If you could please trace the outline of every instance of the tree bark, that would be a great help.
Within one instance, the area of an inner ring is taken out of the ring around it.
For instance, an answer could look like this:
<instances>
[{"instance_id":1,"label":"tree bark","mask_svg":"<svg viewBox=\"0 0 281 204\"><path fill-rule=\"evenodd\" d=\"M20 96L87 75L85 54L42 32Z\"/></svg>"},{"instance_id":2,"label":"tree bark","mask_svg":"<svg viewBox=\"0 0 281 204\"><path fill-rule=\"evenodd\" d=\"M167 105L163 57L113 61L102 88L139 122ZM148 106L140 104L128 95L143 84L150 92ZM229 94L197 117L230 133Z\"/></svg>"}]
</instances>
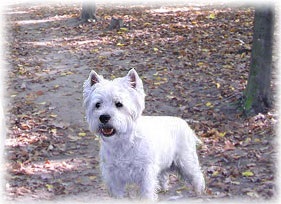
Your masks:
<instances>
[{"instance_id":1,"label":"tree bark","mask_svg":"<svg viewBox=\"0 0 281 204\"><path fill-rule=\"evenodd\" d=\"M243 107L246 113L252 112L257 113L261 112L262 113L267 111L272 105L272 98L270 86L271 82L272 55L272 48L274 25L274 13L272 7L264 7L262 8L256 8L255 12L254 23L254 31L252 49L251 58L250 69L247 86L244 95L244 102Z\"/></svg>"},{"instance_id":2,"label":"tree bark","mask_svg":"<svg viewBox=\"0 0 281 204\"><path fill-rule=\"evenodd\" d=\"M82 20L86 22L93 21L97 21L96 14L96 4L94 0L90 1L83 1L82 5L81 18Z\"/></svg>"},{"instance_id":3,"label":"tree bark","mask_svg":"<svg viewBox=\"0 0 281 204\"><path fill-rule=\"evenodd\" d=\"M123 24L123 19L119 18L117 19L113 17L112 18L110 24L107 29L108 30L114 30L114 29L118 30L123 27L124 23Z\"/></svg>"}]
</instances>

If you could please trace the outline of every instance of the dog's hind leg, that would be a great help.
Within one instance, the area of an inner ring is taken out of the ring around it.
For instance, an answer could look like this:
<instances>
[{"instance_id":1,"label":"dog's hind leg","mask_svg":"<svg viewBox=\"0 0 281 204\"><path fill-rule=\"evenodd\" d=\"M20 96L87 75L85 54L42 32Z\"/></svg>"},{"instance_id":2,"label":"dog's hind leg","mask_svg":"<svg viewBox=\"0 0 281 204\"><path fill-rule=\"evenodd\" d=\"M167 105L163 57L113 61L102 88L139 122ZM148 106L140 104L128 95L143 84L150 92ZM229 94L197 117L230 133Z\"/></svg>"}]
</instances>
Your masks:
<instances>
[{"instance_id":1,"label":"dog's hind leg","mask_svg":"<svg viewBox=\"0 0 281 204\"><path fill-rule=\"evenodd\" d=\"M161 172L158 177L160 186L161 186L161 189L166 192L167 190L168 192L169 186L169 172L165 170Z\"/></svg>"},{"instance_id":2,"label":"dog's hind leg","mask_svg":"<svg viewBox=\"0 0 281 204\"><path fill-rule=\"evenodd\" d=\"M205 188L205 180L199 164L199 161L197 156L196 151L182 151L181 154L175 162L175 164L179 172L183 178L187 181L187 180L191 181L192 184L196 193L200 195L201 194L204 192Z\"/></svg>"}]
</instances>

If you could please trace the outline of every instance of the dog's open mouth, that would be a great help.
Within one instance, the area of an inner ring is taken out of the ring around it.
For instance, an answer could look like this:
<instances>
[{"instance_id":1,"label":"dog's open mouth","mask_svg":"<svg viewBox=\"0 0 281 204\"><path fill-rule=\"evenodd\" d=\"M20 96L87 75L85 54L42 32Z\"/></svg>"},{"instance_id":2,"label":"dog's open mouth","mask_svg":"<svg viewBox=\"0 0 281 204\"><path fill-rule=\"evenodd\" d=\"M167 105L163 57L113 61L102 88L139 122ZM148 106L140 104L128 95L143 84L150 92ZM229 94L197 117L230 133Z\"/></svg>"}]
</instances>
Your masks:
<instances>
[{"instance_id":1,"label":"dog's open mouth","mask_svg":"<svg viewBox=\"0 0 281 204\"><path fill-rule=\"evenodd\" d=\"M107 126L109 127L101 127L101 129L100 129L102 134L104 134L102 135L108 137L114 135L116 131L115 130L113 127Z\"/></svg>"}]
</instances>

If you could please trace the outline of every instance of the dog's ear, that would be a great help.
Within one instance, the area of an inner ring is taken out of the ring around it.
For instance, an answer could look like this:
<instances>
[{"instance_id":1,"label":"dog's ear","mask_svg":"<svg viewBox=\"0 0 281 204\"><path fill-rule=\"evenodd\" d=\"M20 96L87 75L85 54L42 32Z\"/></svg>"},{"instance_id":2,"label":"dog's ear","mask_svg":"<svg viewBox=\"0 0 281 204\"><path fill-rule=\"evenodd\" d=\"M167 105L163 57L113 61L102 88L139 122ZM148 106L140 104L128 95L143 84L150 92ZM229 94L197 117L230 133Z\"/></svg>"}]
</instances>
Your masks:
<instances>
[{"instance_id":1,"label":"dog's ear","mask_svg":"<svg viewBox=\"0 0 281 204\"><path fill-rule=\"evenodd\" d=\"M127 76L129 80L130 86L135 89L141 86L142 88L142 82L137 73L135 70L136 69L132 69L128 72Z\"/></svg>"},{"instance_id":2,"label":"dog's ear","mask_svg":"<svg viewBox=\"0 0 281 204\"><path fill-rule=\"evenodd\" d=\"M83 91L84 103L86 103L86 98L88 98L88 97L93 89L92 90L92 86L96 84L101 82L103 79L103 77L99 75L94 71L92 70L89 75L88 79L86 80L85 81L83 85Z\"/></svg>"},{"instance_id":3,"label":"dog's ear","mask_svg":"<svg viewBox=\"0 0 281 204\"><path fill-rule=\"evenodd\" d=\"M99 75L93 70L92 70L89 76L90 84L90 86L92 86L100 82L103 78L103 77Z\"/></svg>"},{"instance_id":4,"label":"dog's ear","mask_svg":"<svg viewBox=\"0 0 281 204\"><path fill-rule=\"evenodd\" d=\"M88 97L91 93L93 90L92 86L96 84L101 82L103 79L104 81L103 76L99 75L93 70L92 70L89 75L88 79L86 80L85 81L83 85L83 91L84 105L87 106L87 104L91 101L88 98Z\"/></svg>"},{"instance_id":5,"label":"dog's ear","mask_svg":"<svg viewBox=\"0 0 281 204\"><path fill-rule=\"evenodd\" d=\"M142 113L145 107L145 95L142 80L134 69L131 69L125 77L126 82L124 83L128 84L126 85L134 89L134 91L131 91L132 97L136 97L136 99L137 99L135 104L137 112L136 110L134 114L132 114L134 119L138 118Z\"/></svg>"}]
</instances>

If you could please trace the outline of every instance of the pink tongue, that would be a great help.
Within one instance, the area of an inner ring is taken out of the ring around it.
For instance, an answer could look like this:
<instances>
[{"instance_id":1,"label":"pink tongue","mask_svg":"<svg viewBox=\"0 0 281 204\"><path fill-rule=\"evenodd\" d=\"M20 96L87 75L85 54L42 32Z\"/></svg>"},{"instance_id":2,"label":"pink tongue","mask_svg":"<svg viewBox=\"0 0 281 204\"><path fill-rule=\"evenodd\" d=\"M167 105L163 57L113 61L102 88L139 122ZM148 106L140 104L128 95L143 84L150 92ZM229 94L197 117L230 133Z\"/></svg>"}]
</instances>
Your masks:
<instances>
[{"instance_id":1,"label":"pink tongue","mask_svg":"<svg viewBox=\"0 0 281 204\"><path fill-rule=\"evenodd\" d=\"M112 134L114 130L112 129L114 128L102 128L102 132L104 135L108 135Z\"/></svg>"}]
</instances>

